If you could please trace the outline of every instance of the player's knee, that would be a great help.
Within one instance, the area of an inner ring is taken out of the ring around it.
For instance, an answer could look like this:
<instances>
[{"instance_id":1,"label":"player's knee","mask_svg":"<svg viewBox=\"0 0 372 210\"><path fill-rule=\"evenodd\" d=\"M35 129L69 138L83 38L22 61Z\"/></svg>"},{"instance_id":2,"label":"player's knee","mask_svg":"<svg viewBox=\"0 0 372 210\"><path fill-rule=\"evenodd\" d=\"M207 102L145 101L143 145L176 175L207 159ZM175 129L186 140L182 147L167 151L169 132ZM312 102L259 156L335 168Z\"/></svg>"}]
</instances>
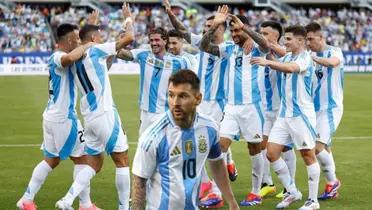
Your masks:
<instances>
[{"instance_id":1,"label":"player's knee","mask_svg":"<svg viewBox=\"0 0 372 210\"><path fill-rule=\"evenodd\" d=\"M325 149L325 144L321 143L322 142L317 142L315 148L315 153L318 154Z\"/></svg>"},{"instance_id":2,"label":"player's knee","mask_svg":"<svg viewBox=\"0 0 372 210\"><path fill-rule=\"evenodd\" d=\"M70 158L73 162L75 165L87 164L86 156L76 157L74 157L70 156Z\"/></svg>"},{"instance_id":3,"label":"player's knee","mask_svg":"<svg viewBox=\"0 0 372 210\"><path fill-rule=\"evenodd\" d=\"M127 151L123 152L115 153L117 152L115 152L111 154L112 159L114 162L114 163L117 168L124 167L128 167L129 165L129 160Z\"/></svg>"},{"instance_id":4,"label":"player's knee","mask_svg":"<svg viewBox=\"0 0 372 210\"><path fill-rule=\"evenodd\" d=\"M249 152L250 155L253 156L260 153L261 151L261 143L247 143L248 148Z\"/></svg>"},{"instance_id":5,"label":"player's knee","mask_svg":"<svg viewBox=\"0 0 372 210\"><path fill-rule=\"evenodd\" d=\"M44 158L44 159L51 168L53 169L58 166L60 162L60 158L56 157L57 158L46 158L48 157Z\"/></svg>"},{"instance_id":6,"label":"player's knee","mask_svg":"<svg viewBox=\"0 0 372 210\"><path fill-rule=\"evenodd\" d=\"M231 144L231 140L227 138L221 137L220 142L219 142L222 152L227 152Z\"/></svg>"},{"instance_id":7,"label":"player's knee","mask_svg":"<svg viewBox=\"0 0 372 210\"><path fill-rule=\"evenodd\" d=\"M305 149L307 150L300 150L301 155L306 165L311 165L317 161L316 158L315 154L315 150L311 150Z\"/></svg>"}]
</instances>

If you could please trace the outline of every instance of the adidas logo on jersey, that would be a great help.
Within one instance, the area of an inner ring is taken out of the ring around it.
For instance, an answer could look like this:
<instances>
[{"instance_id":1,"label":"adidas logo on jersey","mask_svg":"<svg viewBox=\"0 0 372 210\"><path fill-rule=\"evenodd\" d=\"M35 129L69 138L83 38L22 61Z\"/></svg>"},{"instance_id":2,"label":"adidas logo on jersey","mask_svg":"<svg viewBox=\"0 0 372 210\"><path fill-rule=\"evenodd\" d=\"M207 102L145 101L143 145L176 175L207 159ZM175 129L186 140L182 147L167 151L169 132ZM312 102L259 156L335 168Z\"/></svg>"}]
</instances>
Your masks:
<instances>
[{"instance_id":1,"label":"adidas logo on jersey","mask_svg":"<svg viewBox=\"0 0 372 210\"><path fill-rule=\"evenodd\" d=\"M257 134L252 138L255 139L260 139L261 138L259 134Z\"/></svg>"},{"instance_id":2,"label":"adidas logo on jersey","mask_svg":"<svg viewBox=\"0 0 372 210\"><path fill-rule=\"evenodd\" d=\"M175 156L181 154L180 149L176 146L173 150L171 154L171 156Z\"/></svg>"}]
</instances>

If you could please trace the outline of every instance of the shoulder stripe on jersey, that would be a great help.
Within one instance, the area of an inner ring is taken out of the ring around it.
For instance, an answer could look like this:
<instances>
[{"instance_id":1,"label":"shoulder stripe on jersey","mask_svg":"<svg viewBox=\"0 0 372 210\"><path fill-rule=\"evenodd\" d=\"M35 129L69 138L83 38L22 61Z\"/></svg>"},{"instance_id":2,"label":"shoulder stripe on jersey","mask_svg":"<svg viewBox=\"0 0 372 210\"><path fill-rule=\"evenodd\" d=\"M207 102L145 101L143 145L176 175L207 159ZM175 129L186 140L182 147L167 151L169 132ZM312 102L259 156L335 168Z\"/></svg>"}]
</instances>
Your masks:
<instances>
[{"instance_id":1,"label":"shoulder stripe on jersey","mask_svg":"<svg viewBox=\"0 0 372 210\"><path fill-rule=\"evenodd\" d=\"M79 60L75 62L77 71L77 75L81 85L86 93L93 91L94 89L92 85L86 72L86 70L84 64L82 63L82 59Z\"/></svg>"}]
</instances>

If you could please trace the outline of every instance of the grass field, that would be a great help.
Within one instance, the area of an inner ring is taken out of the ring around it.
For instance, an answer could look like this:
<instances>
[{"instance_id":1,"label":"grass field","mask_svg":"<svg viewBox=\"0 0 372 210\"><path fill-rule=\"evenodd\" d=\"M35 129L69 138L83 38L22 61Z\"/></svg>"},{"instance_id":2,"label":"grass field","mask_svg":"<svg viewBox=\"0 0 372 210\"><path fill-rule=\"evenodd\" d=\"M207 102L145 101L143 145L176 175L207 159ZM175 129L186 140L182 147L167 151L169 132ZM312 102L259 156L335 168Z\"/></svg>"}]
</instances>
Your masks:
<instances>
[{"instance_id":1,"label":"grass field","mask_svg":"<svg viewBox=\"0 0 372 210\"><path fill-rule=\"evenodd\" d=\"M36 145L42 142L41 115L47 101L47 77L35 76L23 77L0 77L0 203L0 209L5 210L15 209L15 203L23 194L34 167L42 158L42 154ZM335 157L338 177L343 181L339 200L321 202L321 208L338 210L345 209L355 210L360 209L372 209L372 205L369 200L372 195L371 171L372 161L372 74L347 74L345 84L345 102L344 117L333 142L333 149ZM138 76L111 76L114 98L131 144L130 154L131 158L135 151L137 138L139 118L137 102L138 88ZM72 165L70 161L65 161L54 171L50 174L42 188L36 197L36 202L40 210L48 210L53 209L55 202L64 195L72 180ZM107 158L102 172L93 179L91 196L98 206L108 210L117 209L117 200L114 182L115 170L112 162ZM250 160L245 145L236 142L233 146L233 155L239 170L239 178L232 184L235 195L238 201L244 198L250 187ZM296 180L299 187L305 196L307 195L307 179L306 170L299 157ZM272 209L279 200L273 197L266 198L263 204L253 209ZM294 204L290 209L296 209L304 203L302 201ZM321 176L320 192L324 189L324 176Z\"/></svg>"}]
</instances>

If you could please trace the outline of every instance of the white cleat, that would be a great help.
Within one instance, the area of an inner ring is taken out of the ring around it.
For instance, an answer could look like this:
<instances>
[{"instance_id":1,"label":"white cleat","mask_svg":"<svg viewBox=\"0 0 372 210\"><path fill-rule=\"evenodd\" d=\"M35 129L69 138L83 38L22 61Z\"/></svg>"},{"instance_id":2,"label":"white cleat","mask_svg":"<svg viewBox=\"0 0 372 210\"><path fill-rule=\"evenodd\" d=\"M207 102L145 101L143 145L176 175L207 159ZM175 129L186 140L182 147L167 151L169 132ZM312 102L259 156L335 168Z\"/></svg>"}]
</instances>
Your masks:
<instances>
[{"instance_id":1,"label":"white cleat","mask_svg":"<svg viewBox=\"0 0 372 210\"><path fill-rule=\"evenodd\" d=\"M59 210L74 210L74 208L63 199L62 199L58 201L57 201L55 205L55 208Z\"/></svg>"},{"instance_id":2,"label":"white cleat","mask_svg":"<svg viewBox=\"0 0 372 210\"><path fill-rule=\"evenodd\" d=\"M298 200L301 200L302 199L302 195L300 191L295 192L297 193L292 194L288 192L285 194L283 200L279 203L277 204L276 209L282 209L286 208L292 203Z\"/></svg>"},{"instance_id":3,"label":"white cleat","mask_svg":"<svg viewBox=\"0 0 372 210\"><path fill-rule=\"evenodd\" d=\"M319 203L313 200L309 199L307 199L304 205L300 208L297 210L315 210L320 209L320 207Z\"/></svg>"}]
</instances>

